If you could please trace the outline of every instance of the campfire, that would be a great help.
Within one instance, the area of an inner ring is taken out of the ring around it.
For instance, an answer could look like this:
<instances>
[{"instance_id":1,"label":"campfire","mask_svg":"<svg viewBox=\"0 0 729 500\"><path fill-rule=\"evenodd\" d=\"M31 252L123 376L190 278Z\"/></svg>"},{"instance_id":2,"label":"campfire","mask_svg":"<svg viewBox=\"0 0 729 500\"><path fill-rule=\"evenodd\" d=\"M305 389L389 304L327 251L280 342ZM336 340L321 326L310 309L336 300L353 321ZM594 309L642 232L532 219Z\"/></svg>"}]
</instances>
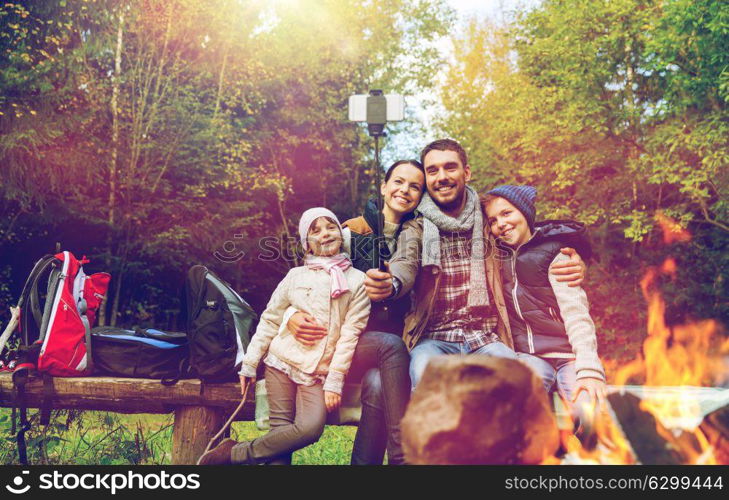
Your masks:
<instances>
[{"instance_id":1,"label":"campfire","mask_svg":"<svg viewBox=\"0 0 729 500\"><path fill-rule=\"evenodd\" d=\"M594 429L598 443L590 450L571 434L563 433L563 445L567 452L562 460L550 460L549 463L648 464L729 464L729 390L712 387L725 381L728 375L729 339L722 337L719 324L712 319L673 326L667 325L665 319L666 304L657 286L658 278L666 275L675 280L677 265L674 259L668 257L661 266L649 269L640 284L648 306L647 337L643 344L642 355L620 368L614 377L614 384L609 397L610 407L596 416ZM664 243L688 242L691 236L668 217L660 215L658 219L664 233ZM637 381L643 382L641 386L629 385Z\"/></svg>"}]
</instances>

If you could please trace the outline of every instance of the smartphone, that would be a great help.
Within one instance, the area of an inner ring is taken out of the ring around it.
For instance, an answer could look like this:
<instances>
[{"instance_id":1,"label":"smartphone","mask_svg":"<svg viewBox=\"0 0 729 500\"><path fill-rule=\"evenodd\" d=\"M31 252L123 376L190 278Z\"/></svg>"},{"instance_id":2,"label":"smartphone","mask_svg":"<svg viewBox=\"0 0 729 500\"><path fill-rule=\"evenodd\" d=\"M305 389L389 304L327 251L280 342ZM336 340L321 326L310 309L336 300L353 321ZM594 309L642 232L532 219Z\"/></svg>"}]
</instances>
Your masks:
<instances>
[{"instance_id":1,"label":"smartphone","mask_svg":"<svg viewBox=\"0 0 729 500\"><path fill-rule=\"evenodd\" d=\"M367 122L367 99L371 96L366 93L361 95L353 95L349 97L349 121L360 122ZM395 94L386 94L386 119L388 122L395 121L402 121L404 117L405 102L403 96Z\"/></svg>"}]
</instances>

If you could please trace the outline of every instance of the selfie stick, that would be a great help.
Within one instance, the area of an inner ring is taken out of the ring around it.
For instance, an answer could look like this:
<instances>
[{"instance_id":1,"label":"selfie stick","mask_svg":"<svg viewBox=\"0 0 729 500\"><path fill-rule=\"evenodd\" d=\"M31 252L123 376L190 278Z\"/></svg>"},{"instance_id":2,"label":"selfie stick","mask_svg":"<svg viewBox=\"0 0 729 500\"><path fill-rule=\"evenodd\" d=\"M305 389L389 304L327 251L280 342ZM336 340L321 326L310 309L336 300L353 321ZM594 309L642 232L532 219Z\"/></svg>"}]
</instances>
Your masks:
<instances>
[{"instance_id":1,"label":"selfie stick","mask_svg":"<svg viewBox=\"0 0 729 500\"><path fill-rule=\"evenodd\" d=\"M383 201L381 190L381 169L379 152L379 138L385 136L384 128L387 122L404 120L404 100L402 96L394 94L384 95L382 90L370 90L369 94L353 95L349 97L349 120L355 122L367 122L369 135L375 139L375 187L377 199L377 223L375 245L374 244L375 258L373 264L382 271L386 270L385 264L382 258L384 238Z\"/></svg>"},{"instance_id":2,"label":"selfie stick","mask_svg":"<svg viewBox=\"0 0 729 500\"><path fill-rule=\"evenodd\" d=\"M375 265L382 271L386 270L384 261L382 258L382 246L384 238L383 233L384 227L383 204L383 199L380 187L381 185L381 167L379 153L379 138L385 136L384 127L387 121L387 102L382 90L371 90L367 100L367 122L369 135L375 139L375 189L377 197L377 226L375 245Z\"/></svg>"}]
</instances>

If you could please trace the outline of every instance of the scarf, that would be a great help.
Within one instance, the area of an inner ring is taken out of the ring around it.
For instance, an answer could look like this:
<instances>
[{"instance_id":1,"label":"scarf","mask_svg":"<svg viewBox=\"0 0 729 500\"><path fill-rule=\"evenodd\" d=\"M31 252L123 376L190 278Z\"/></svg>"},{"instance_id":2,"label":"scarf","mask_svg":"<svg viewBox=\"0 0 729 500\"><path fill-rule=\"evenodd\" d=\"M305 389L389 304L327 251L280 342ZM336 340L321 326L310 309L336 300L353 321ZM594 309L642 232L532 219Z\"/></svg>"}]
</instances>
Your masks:
<instances>
[{"instance_id":1,"label":"scarf","mask_svg":"<svg viewBox=\"0 0 729 500\"><path fill-rule=\"evenodd\" d=\"M331 278L331 297L336 298L349 291L348 285L344 275L344 271L351 267L351 262L345 254L341 253L331 257L324 257L307 255L305 259L305 265L310 269L317 270L322 269L328 272Z\"/></svg>"},{"instance_id":2,"label":"scarf","mask_svg":"<svg viewBox=\"0 0 729 500\"><path fill-rule=\"evenodd\" d=\"M422 250L423 266L434 266L441 269L440 232L462 232L472 230L470 277L469 293L467 304L469 308L475 308L489 306L489 301L485 268L485 246L483 228L483 218L477 193L470 187L466 185L466 205L457 219L444 214L426 191L417 209L424 216L423 225Z\"/></svg>"}]
</instances>

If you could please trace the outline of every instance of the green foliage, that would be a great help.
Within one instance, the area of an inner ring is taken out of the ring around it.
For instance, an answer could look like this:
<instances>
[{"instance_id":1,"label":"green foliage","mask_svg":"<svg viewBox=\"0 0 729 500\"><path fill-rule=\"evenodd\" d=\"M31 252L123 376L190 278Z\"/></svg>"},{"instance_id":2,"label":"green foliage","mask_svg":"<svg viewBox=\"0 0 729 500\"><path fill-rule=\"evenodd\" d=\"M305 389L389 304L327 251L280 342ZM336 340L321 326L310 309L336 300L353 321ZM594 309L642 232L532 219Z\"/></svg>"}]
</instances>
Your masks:
<instances>
[{"instance_id":1,"label":"green foliage","mask_svg":"<svg viewBox=\"0 0 729 500\"><path fill-rule=\"evenodd\" d=\"M54 411L48 428L38 424L39 412L29 409L31 429L26 435L26 440L29 463L36 465L44 464L51 465L73 464L78 465L109 465L142 464L159 465L169 463L171 453L172 415L122 415L104 412ZM7 464L17 463L17 450L15 438L11 433L10 410L2 409L0 413L0 432L6 444L0 453L0 463Z\"/></svg>"},{"instance_id":2,"label":"green foliage","mask_svg":"<svg viewBox=\"0 0 729 500\"><path fill-rule=\"evenodd\" d=\"M32 465L165 465L170 463L172 442L172 415L125 415L105 412L55 411L49 429L44 429L37 424L38 413L32 409L29 416L33 423L32 429L27 435L28 459ZM294 453L293 464L345 465L350 462L351 450L356 429L350 426L327 426L321 439L316 443ZM0 437L5 444L0 449L0 464L17 464L16 438L11 433L10 409L0 409ZM231 437L237 440L249 440L264 435L267 431L258 431L254 422L235 422L232 427Z\"/></svg>"},{"instance_id":3,"label":"green foliage","mask_svg":"<svg viewBox=\"0 0 729 500\"><path fill-rule=\"evenodd\" d=\"M69 0L65 2L6 3L0 10L0 60L3 64L0 98L0 208L9 215L0 221L0 251L13 270L13 290L17 295L31 263L60 240L64 247L90 256L99 269L110 271L113 277L101 322L135 324L149 312L163 327L175 326L169 313L179 309L179 292L185 268L197 262L214 268L260 308L293 259L259 260L261 236L277 237L277 250L292 253L297 216L308 207L325 204L346 218L359 212L370 189L368 140L359 128L346 121L347 96L377 87L414 94L430 87L439 58L433 42L446 33L453 17L440 0L399 1L369 0L303 0L291 3L186 0L135 2ZM229 263L214 256L231 243L246 255ZM17 246L30 249L17 254Z\"/></svg>"},{"instance_id":4,"label":"green foliage","mask_svg":"<svg viewBox=\"0 0 729 500\"><path fill-rule=\"evenodd\" d=\"M292 465L349 465L356 427L350 426L326 426L323 435L316 443L293 453ZM237 441L251 440L266 434L267 431L259 431L253 422L235 422L232 427L231 437Z\"/></svg>"},{"instance_id":5,"label":"green foliage","mask_svg":"<svg viewBox=\"0 0 729 500\"><path fill-rule=\"evenodd\" d=\"M528 183L538 187L538 218L578 218L591 226L598 263L591 267L587 285L599 331L601 352L619 359L636 352L645 330L640 313L644 306L637 284L647 265L658 265L666 255L657 221L660 213L695 235L691 243L671 247L671 253L696 257L684 260L680 284L664 283L664 291L671 302L669 314L680 318L715 317L726 323L726 264L715 252L717 242L724 241L729 230L729 168L727 90L729 31L729 4L720 1L648 0L546 0L530 11L518 12L506 27L474 19L454 42L455 53L442 94L448 112L439 125L445 133L462 141L469 153L476 187L484 189L500 183Z\"/></svg>"}]
</instances>

